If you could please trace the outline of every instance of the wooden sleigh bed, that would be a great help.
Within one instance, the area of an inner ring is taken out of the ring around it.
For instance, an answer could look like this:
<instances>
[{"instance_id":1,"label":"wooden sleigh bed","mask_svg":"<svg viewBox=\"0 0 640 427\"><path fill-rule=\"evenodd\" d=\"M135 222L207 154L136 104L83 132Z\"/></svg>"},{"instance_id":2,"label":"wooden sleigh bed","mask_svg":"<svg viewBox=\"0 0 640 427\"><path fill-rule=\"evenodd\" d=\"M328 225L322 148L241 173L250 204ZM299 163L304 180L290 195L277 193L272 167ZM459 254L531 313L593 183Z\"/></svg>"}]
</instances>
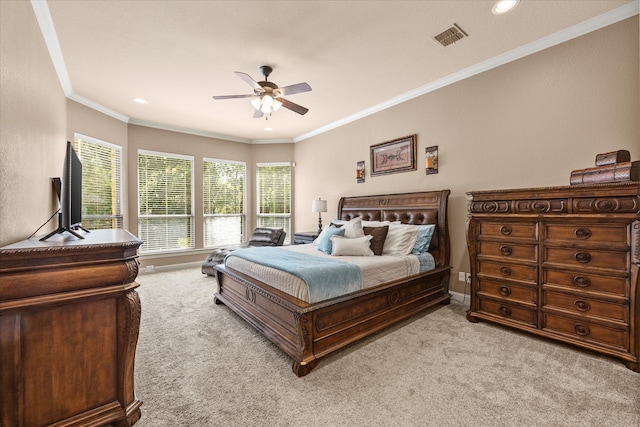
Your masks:
<instances>
[{"instance_id":1,"label":"wooden sleigh bed","mask_svg":"<svg viewBox=\"0 0 640 427\"><path fill-rule=\"evenodd\" d=\"M338 206L338 219L349 220L359 216L368 221L399 221L405 224L436 224L435 231L429 249L435 260L435 269L328 300L310 304L222 264L215 266L218 288L214 296L216 304L224 304L252 325L293 359L292 371L299 377L307 374L317 365L320 358L362 338L438 304L448 304L451 298L448 291L450 276L450 243L447 219L447 206L450 190L370 196L342 197Z\"/></svg>"}]
</instances>

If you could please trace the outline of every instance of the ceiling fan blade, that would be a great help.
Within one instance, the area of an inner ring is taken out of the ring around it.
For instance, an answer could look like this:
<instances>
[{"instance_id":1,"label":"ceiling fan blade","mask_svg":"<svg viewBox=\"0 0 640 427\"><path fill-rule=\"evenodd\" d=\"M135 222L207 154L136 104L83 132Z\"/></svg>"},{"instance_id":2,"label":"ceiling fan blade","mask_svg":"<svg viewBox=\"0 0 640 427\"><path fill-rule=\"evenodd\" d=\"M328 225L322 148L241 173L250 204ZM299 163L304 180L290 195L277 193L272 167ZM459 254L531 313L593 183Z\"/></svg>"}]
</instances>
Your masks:
<instances>
[{"instance_id":1,"label":"ceiling fan blade","mask_svg":"<svg viewBox=\"0 0 640 427\"><path fill-rule=\"evenodd\" d=\"M254 113L253 118L262 118L264 114L265 113L261 113L263 112L259 110L254 110Z\"/></svg>"},{"instance_id":2,"label":"ceiling fan blade","mask_svg":"<svg viewBox=\"0 0 640 427\"><path fill-rule=\"evenodd\" d=\"M241 72L237 71L234 73L253 88L261 93L262 91L263 93L263 88L250 76L248 74Z\"/></svg>"},{"instance_id":3,"label":"ceiling fan blade","mask_svg":"<svg viewBox=\"0 0 640 427\"><path fill-rule=\"evenodd\" d=\"M299 114L302 115L306 114L309 110L308 109L304 107L289 101L283 98L278 98L278 99L282 104L282 106Z\"/></svg>"},{"instance_id":4,"label":"ceiling fan blade","mask_svg":"<svg viewBox=\"0 0 640 427\"><path fill-rule=\"evenodd\" d=\"M213 96L214 99L219 100L229 99L244 98L248 98L256 96L253 94L248 94L246 95L233 95L217 96Z\"/></svg>"},{"instance_id":5,"label":"ceiling fan blade","mask_svg":"<svg viewBox=\"0 0 640 427\"><path fill-rule=\"evenodd\" d=\"M300 83L288 86L282 87L278 89L282 95L283 96L285 96L300 93L307 92L312 90L309 84L305 82L301 83Z\"/></svg>"}]
</instances>

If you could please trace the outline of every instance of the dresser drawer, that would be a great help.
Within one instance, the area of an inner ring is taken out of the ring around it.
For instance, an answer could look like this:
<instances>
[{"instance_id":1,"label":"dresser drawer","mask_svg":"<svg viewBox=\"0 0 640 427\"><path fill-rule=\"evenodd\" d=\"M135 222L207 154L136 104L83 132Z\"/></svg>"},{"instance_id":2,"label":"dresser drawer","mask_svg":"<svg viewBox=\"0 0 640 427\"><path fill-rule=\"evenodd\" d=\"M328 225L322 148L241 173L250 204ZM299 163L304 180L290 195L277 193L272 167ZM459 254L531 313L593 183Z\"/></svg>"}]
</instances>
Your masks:
<instances>
[{"instance_id":1,"label":"dresser drawer","mask_svg":"<svg viewBox=\"0 0 640 427\"><path fill-rule=\"evenodd\" d=\"M592 292L599 292L608 293L613 295L629 297L629 285L628 278L603 276L581 272L579 273L567 271L560 271L552 269L544 269L543 274L543 284L563 286L575 290L582 290Z\"/></svg>"},{"instance_id":2,"label":"dresser drawer","mask_svg":"<svg viewBox=\"0 0 640 427\"><path fill-rule=\"evenodd\" d=\"M588 343L592 343L598 345L605 345L620 350L629 351L629 331L625 328L618 328L610 327L587 321L570 318L549 313L543 313L543 330L560 334Z\"/></svg>"},{"instance_id":3,"label":"dresser drawer","mask_svg":"<svg viewBox=\"0 0 640 427\"><path fill-rule=\"evenodd\" d=\"M507 237L511 238L530 239L537 239L537 223L503 222L487 222L483 221L479 223L479 235L483 237L498 237L503 238Z\"/></svg>"},{"instance_id":4,"label":"dresser drawer","mask_svg":"<svg viewBox=\"0 0 640 427\"><path fill-rule=\"evenodd\" d=\"M499 301L478 297L478 311L487 314L522 324L532 327L537 327L537 310L533 307L529 308L503 301Z\"/></svg>"},{"instance_id":5,"label":"dresser drawer","mask_svg":"<svg viewBox=\"0 0 640 427\"><path fill-rule=\"evenodd\" d=\"M478 286L477 291L482 294L492 296L496 298L506 298L532 304L536 304L537 300L537 287L529 286L524 286L507 282L502 282L481 278L477 280Z\"/></svg>"},{"instance_id":6,"label":"dresser drawer","mask_svg":"<svg viewBox=\"0 0 640 427\"><path fill-rule=\"evenodd\" d=\"M581 242L604 243L610 244L617 243L627 243L627 229L626 225L601 225L579 224L575 225L567 224L552 224L545 224L545 239L554 240L558 240L570 242Z\"/></svg>"},{"instance_id":7,"label":"dresser drawer","mask_svg":"<svg viewBox=\"0 0 640 427\"><path fill-rule=\"evenodd\" d=\"M583 295L574 295L544 290L543 293L543 307L553 307L569 311L578 315L592 316L625 323L629 324L629 313L627 304L623 302L615 303L617 302L605 301L587 297Z\"/></svg>"},{"instance_id":8,"label":"dresser drawer","mask_svg":"<svg viewBox=\"0 0 640 427\"><path fill-rule=\"evenodd\" d=\"M537 245L523 245L508 243L502 243L496 242L484 241L479 243L479 255L487 256L500 257L511 259L524 260L536 262L538 258L537 253Z\"/></svg>"},{"instance_id":9,"label":"dresser drawer","mask_svg":"<svg viewBox=\"0 0 640 427\"><path fill-rule=\"evenodd\" d=\"M629 256L628 252L593 250L581 248L565 248L545 247L543 253L543 262L562 264L574 268L579 268L590 267L607 269L624 271L628 271L628 262Z\"/></svg>"},{"instance_id":10,"label":"dresser drawer","mask_svg":"<svg viewBox=\"0 0 640 427\"><path fill-rule=\"evenodd\" d=\"M482 260L478 262L478 274L492 276L512 280L517 280L535 283L537 278L537 267L533 266L523 265L506 262L495 262Z\"/></svg>"}]
</instances>

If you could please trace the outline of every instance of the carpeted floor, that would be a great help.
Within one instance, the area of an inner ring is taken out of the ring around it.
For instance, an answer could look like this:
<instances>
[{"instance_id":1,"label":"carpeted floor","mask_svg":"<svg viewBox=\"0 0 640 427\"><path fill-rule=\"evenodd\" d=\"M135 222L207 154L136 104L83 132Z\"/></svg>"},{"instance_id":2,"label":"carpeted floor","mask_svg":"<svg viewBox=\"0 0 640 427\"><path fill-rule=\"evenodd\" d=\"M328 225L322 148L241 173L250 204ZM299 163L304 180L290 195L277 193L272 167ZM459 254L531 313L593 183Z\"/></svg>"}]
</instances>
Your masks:
<instances>
[{"instance_id":1,"label":"carpeted floor","mask_svg":"<svg viewBox=\"0 0 640 427\"><path fill-rule=\"evenodd\" d=\"M142 317L135 372L137 397L144 402L138 427L261 426L597 426L640 427L640 374L628 370L620 361L486 323L472 324L465 319L465 306L455 301L450 306L440 306L328 356L307 376L298 379L291 371L291 359L223 305L213 304L214 278L202 275L197 267L139 275Z\"/></svg>"}]
</instances>

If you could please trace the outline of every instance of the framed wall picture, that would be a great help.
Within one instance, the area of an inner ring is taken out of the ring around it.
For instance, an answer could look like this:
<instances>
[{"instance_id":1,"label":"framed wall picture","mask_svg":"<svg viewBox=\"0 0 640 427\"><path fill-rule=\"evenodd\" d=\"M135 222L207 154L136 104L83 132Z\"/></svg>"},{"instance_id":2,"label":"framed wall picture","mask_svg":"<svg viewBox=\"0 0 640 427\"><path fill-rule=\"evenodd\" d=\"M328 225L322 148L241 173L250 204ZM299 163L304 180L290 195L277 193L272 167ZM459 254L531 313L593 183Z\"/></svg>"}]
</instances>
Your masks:
<instances>
[{"instance_id":1,"label":"framed wall picture","mask_svg":"<svg viewBox=\"0 0 640 427\"><path fill-rule=\"evenodd\" d=\"M370 146L371 160L371 176L375 176L380 175L417 170L416 160L417 154L417 136L415 134L386 142Z\"/></svg>"}]
</instances>

